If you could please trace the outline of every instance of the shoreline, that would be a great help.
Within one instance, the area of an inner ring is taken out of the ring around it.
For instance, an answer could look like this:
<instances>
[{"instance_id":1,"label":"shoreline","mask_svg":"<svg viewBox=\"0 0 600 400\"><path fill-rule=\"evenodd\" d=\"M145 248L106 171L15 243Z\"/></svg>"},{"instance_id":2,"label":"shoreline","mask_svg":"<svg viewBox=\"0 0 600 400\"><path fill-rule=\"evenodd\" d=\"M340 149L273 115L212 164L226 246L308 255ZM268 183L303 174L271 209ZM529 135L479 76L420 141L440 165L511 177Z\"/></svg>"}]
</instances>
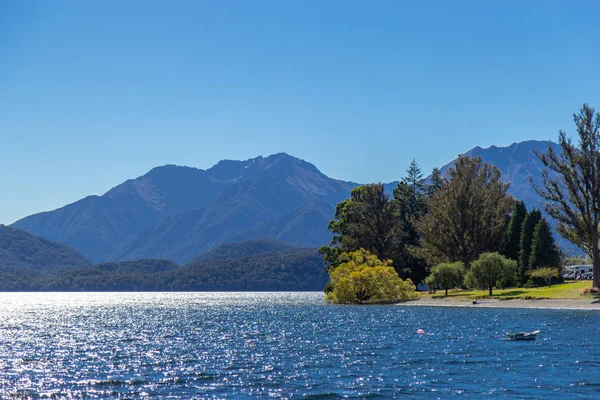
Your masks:
<instances>
[{"instance_id":1,"label":"shoreline","mask_svg":"<svg viewBox=\"0 0 600 400\"><path fill-rule=\"evenodd\" d=\"M395 304L401 307L451 307L474 308L508 308L531 309L546 309L569 310L600 310L600 301L589 299L538 299L534 300L516 299L505 300L493 299L481 299L477 300L467 299L452 299L445 298L439 299L421 298L421 299Z\"/></svg>"}]
</instances>

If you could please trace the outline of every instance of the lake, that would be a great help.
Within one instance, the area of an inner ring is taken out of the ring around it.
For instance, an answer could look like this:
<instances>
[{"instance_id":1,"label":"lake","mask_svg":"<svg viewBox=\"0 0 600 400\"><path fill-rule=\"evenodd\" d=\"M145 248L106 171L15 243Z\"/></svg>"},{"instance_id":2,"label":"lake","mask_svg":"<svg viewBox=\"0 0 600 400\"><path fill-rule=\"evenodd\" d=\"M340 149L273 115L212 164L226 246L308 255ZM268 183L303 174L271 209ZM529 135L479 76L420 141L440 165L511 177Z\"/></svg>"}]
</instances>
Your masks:
<instances>
[{"instance_id":1,"label":"lake","mask_svg":"<svg viewBox=\"0 0 600 400\"><path fill-rule=\"evenodd\" d=\"M322 293L2 293L0 297L0 397L69 398L240 398L270 397L275 398L404 398L492 397L503 398L597 398L600 390L600 312L563 310L404 307L400 306L336 306L324 304ZM538 330L542 330L536 342L510 342L503 340L507 330ZM416 334L418 328L425 329L426 335Z\"/></svg>"}]
</instances>

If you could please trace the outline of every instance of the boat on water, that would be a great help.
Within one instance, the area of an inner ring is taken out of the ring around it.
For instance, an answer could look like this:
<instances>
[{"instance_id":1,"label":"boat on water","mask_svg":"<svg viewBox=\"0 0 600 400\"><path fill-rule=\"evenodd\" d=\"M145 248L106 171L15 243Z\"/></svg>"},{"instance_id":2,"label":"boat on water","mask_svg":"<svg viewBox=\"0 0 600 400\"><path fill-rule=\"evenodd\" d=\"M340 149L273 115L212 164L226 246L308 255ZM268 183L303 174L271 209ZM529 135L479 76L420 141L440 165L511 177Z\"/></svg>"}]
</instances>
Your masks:
<instances>
[{"instance_id":1,"label":"boat on water","mask_svg":"<svg viewBox=\"0 0 600 400\"><path fill-rule=\"evenodd\" d=\"M537 331L531 332L508 332L507 334L509 341L532 341L536 340L536 335L540 332L538 329Z\"/></svg>"}]
</instances>

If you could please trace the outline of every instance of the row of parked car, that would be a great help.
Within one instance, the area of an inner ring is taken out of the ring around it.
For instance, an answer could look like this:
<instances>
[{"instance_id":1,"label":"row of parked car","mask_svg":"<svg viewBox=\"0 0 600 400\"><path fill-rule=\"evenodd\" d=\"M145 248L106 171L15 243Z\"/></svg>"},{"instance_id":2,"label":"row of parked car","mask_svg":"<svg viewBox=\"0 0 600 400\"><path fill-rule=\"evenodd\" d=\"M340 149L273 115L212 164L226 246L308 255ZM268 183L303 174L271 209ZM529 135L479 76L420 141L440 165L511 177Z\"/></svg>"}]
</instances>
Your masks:
<instances>
[{"instance_id":1,"label":"row of parked car","mask_svg":"<svg viewBox=\"0 0 600 400\"><path fill-rule=\"evenodd\" d=\"M593 273L591 272L586 272L581 274L568 273L563 275L564 278L570 280L592 280L593 278Z\"/></svg>"},{"instance_id":2,"label":"row of parked car","mask_svg":"<svg viewBox=\"0 0 600 400\"><path fill-rule=\"evenodd\" d=\"M590 265L573 265L571 266L566 266L563 268L564 272L563 274L563 278L571 280L591 280L593 277L593 271L592 273L593 267Z\"/></svg>"}]
</instances>

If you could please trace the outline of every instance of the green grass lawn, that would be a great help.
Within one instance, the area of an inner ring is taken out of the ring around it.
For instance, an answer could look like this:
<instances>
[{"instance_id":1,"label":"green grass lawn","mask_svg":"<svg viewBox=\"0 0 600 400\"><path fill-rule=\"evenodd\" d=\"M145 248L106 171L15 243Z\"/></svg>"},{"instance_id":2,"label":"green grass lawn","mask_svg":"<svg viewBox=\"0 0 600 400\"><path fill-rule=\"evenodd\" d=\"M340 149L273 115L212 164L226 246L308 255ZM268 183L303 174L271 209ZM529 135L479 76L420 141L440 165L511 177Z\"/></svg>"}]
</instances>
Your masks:
<instances>
[{"instance_id":1,"label":"green grass lawn","mask_svg":"<svg viewBox=\"0 0 600 400\"><path fill-rule=\"evenodd\" d=\"M541 286L538 288L508 288L504 290L498 289L493 289L493 296L490 297L487 290L462 291L454 290L449 290L448 296L444 296L444 290L438 290L436 294L420 293L421 297L428 298L444 298L469 299L494 298L507 300L510 299L579 299L592 298L591 295L583 297L582 293L583 289L591 287L591 281L574 281L561 284L556 284L551 287Z\"/></svg>"}]
</instances>

